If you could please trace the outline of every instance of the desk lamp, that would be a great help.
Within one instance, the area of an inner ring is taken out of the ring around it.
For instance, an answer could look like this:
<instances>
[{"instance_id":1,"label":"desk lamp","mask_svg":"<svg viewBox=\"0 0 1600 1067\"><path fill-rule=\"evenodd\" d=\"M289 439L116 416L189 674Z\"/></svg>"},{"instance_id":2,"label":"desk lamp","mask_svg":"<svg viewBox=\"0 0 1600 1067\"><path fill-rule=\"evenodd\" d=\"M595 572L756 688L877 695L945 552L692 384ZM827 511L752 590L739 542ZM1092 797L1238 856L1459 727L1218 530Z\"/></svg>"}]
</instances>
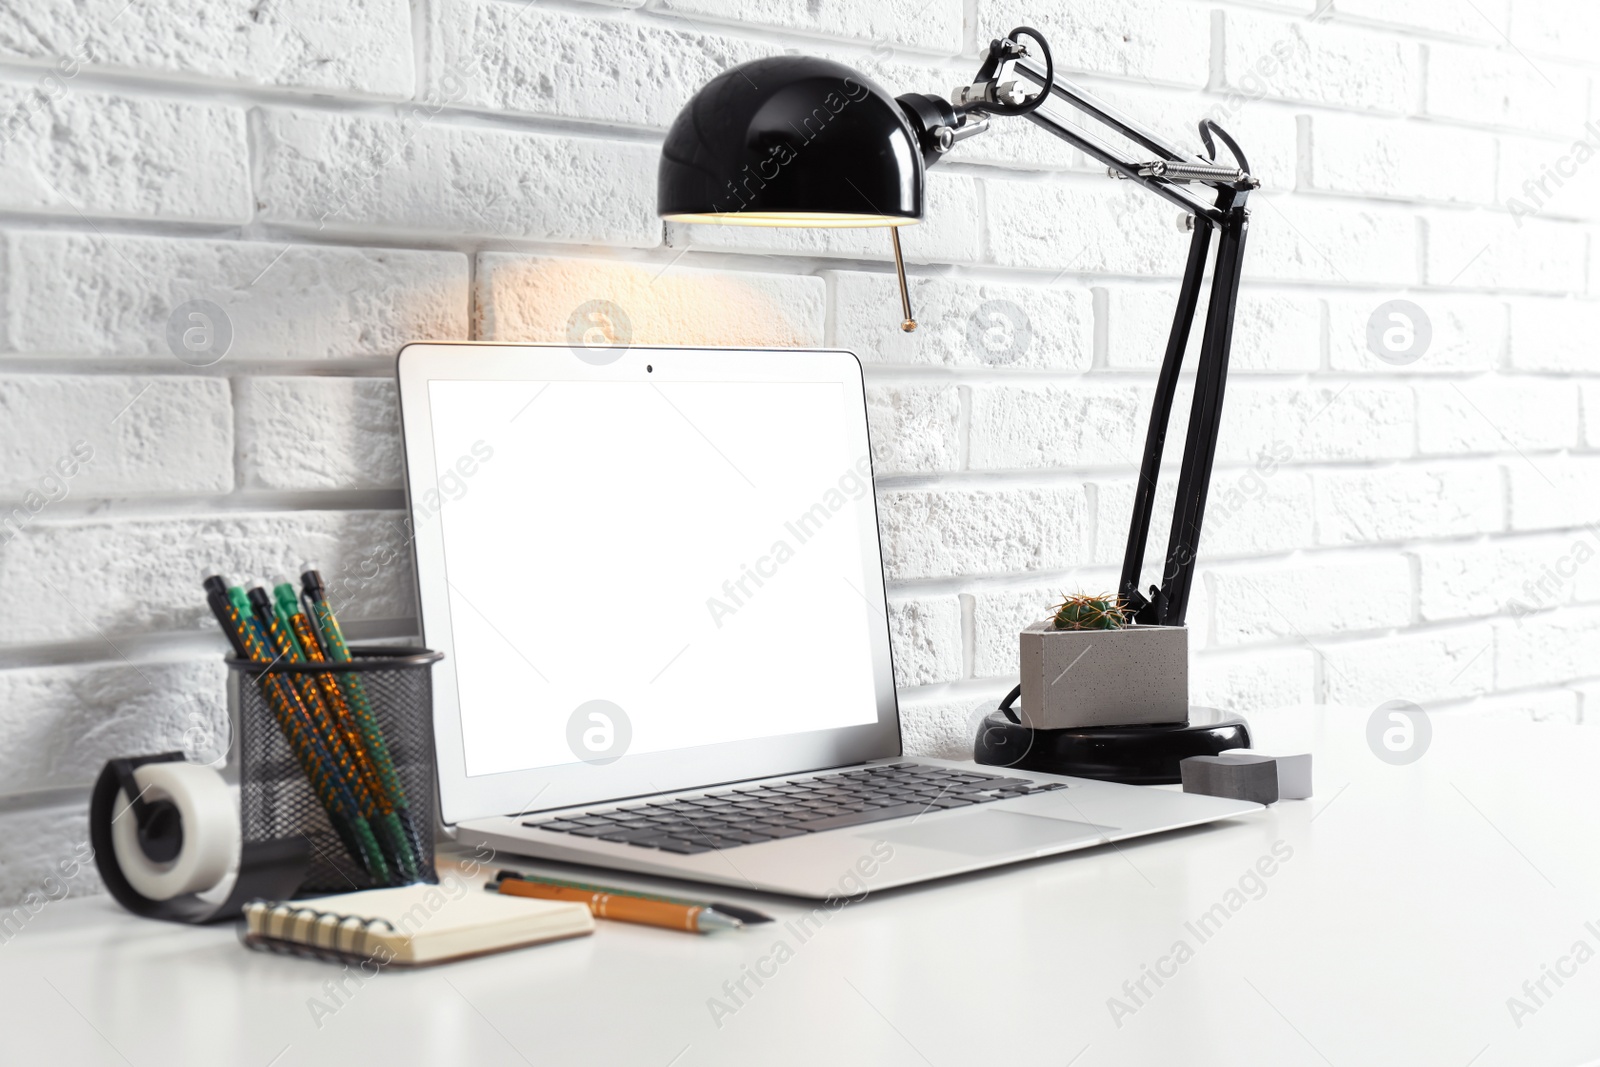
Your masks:
<instances>
[{"instance_id":1,"label":"desk lamp","mask_svg":"<svg viewBox=\"0 0 1600 1067\"><path fill-rule=\"evenodd\" d=\"M1111 177L1130 180L1183 210L1183 227L1192 234L1177 306L1156 387L1118 590L1128 615L1138 624L1181 626L1185 619L1220 420L1248 218L1248 193L1259 186L1237 142L1209 118L1198 123L1206 158L1184 152L1055 73L1050 48L1038 30L1023 26L990 43L976 77L947 98L913 93L892 97L870 79L842 64L814 57L783 55L737 65L706 83L680 112L664 140L658 177L658 213L667 221L797 227L889 227L905 332L917 329L904 272L899 228L919 221L924 213L926 169L942 160L956 143L987 131L991 118L1021 117L1105 165ZM1056 748L1069 766L1085 734L1102 777L1145 778L1151 759L1176 773L1175 759L1248 744L1248 732L1240 719L1195 722L1182 726L1036 732L1073 735ZM1162 582L1141 593L1139 583L1169 418L1215 232L1217 246ZM1137 154L1113 146L1094 134L1065 125L1041 108L1050 99L1070 105L1136 147ZM1008 710L1020 687L1000 705L1008 721L1018 722ZM1217 140L1227 148L1232 162L1217 162ZM1125 773L1118 775L1119 751L1126 753Z\"/></svg>"}]
</instances>

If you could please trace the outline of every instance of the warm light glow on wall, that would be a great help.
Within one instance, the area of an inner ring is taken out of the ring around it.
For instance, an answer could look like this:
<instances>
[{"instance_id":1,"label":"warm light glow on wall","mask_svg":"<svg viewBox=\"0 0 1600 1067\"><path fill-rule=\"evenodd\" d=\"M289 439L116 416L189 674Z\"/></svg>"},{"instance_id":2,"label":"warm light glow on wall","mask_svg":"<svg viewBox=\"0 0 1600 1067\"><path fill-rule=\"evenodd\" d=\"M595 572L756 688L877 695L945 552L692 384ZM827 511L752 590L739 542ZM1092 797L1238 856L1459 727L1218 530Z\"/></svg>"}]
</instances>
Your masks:
<instances>
[{"instance_id":1,"label":"warm light glow on wall","mask_svg":"<svg viewBox=\"0 0 1600 1067\"><path fill-rule=\"evenodd\" d=\"M573 314L597 301L608 301L625 315L631 344L820 346L824 295L821 280L753 273L696 270L677 265L642 265L593 260L508 259L497 263L492 259L480 268L477 336L485 340L569 343Z\"/></svg>"}]
</instances>

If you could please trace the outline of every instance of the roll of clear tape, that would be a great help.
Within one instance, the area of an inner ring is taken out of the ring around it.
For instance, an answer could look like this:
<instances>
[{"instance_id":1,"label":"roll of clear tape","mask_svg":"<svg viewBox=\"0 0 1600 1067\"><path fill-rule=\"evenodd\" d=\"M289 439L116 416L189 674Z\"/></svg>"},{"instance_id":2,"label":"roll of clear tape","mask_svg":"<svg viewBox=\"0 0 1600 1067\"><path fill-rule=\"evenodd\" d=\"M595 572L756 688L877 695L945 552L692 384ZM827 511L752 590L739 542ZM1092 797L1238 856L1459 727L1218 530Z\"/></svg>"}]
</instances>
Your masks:
<instances>
[{"instance_id":1,"label":"roll of clear tape","mask_svg":"<svg viewBox=\"0 0 1600 1067\"><path fill-rule=\"evenodd\" d=\"M179 762L159 762L142 765L132 772L145 802L170 801L177 809L182 829L182 842L178 855L165 864L151 860L140 845L136 821L126 790L117 794L111 829L113 848L117 865L135 891L151 900L162 901L215 887L237 861L240 850L240 823L230 791L220 774L211 767Z\"/></svg>"}]
</instances>

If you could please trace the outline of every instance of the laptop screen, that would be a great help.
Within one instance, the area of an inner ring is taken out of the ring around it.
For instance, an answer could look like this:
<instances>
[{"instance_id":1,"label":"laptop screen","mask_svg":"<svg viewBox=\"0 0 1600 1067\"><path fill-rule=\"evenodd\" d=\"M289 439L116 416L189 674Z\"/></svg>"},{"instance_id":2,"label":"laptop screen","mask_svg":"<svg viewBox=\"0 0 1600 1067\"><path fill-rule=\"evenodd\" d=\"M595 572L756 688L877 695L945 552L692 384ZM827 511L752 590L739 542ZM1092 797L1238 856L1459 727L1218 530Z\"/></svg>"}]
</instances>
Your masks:
<instances>
[{"instance_id":1,"label":"laptop screen","mask_svg":"<svg viewBox=\"0 0 1600 1067\"><path fill-rule=\"evenodd\" d=\"M885 631L878 560L862 548L876 539L869 459L851 450L843 385L817 381L432 380L428 380L437 496L412 499L420 520L434 509L440 527L462 751L467 777L583 763L604 764L621 757L875 723L878 719L870 633Z\"/></svg>"}]
</instances>

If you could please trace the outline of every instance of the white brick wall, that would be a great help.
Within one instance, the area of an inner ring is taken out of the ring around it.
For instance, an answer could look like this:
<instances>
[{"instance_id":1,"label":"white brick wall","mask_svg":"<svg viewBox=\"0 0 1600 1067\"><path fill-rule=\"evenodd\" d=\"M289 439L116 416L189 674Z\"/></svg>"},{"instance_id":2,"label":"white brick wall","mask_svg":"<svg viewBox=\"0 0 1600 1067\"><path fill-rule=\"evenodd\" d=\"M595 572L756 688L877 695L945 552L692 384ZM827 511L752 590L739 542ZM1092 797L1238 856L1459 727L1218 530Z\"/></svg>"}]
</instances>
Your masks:
<instances>
[{"instance_id":1,"label":"white brick wall","mask_svg":"<svg viewBox=\"0 0 1600 1067\"><path fill-rule=\"evenodd\" d=\"M270 575L310 556L354 580L349 621L364 636L413 633L390 359L409 339L563 339L571 310L595 297L622 305L638 342L849 346L866 364L905 735L913 751L959 754L970 742L973 707L1009 687L1017 632L1063 590L1114 585L1150 392L1185 246L1171 210L1022 122L964 144L929 179L930 219L904 234L921 331L901 335L885 234L663 226L652 210L661 133L694 87L729 64L790 49L854 64L894 91L946 91L972 74L977 45L1024 21L1050 34L1059 67L1177 140L1209 113L1240 138L1267 187L1256 197L1224 428L1190 621L1194 699L1230 707L1407 698L1453 712L1600 723L1600 280L1595 275L1600 207L1600 16L1582 0L1066 0L632 0L523 4L503 0L37 1L0 10L0 761L0 901L17 898L81 841L86 786L106 755L171 746L195 715L219 715L221 645L193 585L203 566ZM1368 349L1369 319L1398 298L1424 309L1432 339L1414 363L1389 363ZM174 359L166 332L175 307L199 299L222 308L231 343L222 359ZM1149 559L1164 551L1170 470Z\"/></svg>"},{"instance_id":2,"label":"white brick wall","mask_svg":"<svg viewBox=\"0 0 1600 1067\"><path fill-rule=\"evenodd\" d=\"M156 219L200 223L246 223L251 216L248 147L242 109L149 96L80 90L77 85L54 96L32 85L0 83L0 115L6 115L6 181L0 184L0 208L9 211L78 219L87 215L110 219Z\"/></svg>"}]
</instances>

